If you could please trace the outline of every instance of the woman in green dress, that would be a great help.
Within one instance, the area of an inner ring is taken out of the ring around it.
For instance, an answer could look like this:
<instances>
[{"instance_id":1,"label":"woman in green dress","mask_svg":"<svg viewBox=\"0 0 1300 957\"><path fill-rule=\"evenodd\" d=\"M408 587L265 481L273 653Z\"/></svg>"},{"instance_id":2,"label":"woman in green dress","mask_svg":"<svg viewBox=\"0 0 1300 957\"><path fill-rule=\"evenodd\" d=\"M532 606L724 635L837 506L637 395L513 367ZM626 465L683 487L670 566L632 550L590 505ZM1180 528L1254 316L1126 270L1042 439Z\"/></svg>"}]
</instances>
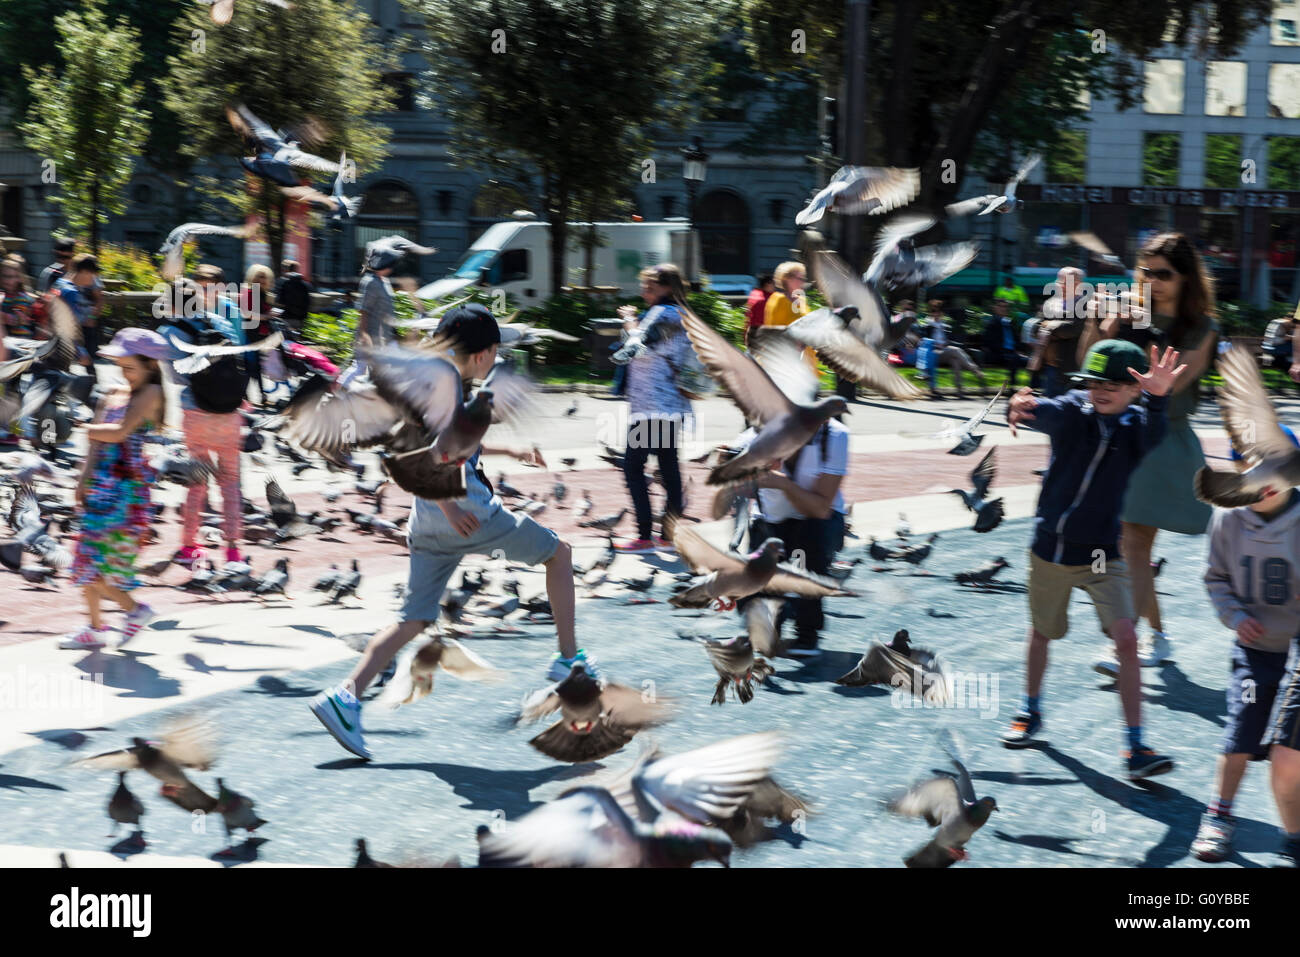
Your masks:
<instances>
[{"instance_id":1,"label":"woman in green dress","mask_svg":"<svg viewBox=\"0 0 1300 957\"><path fill-rule=\"evenodd\" d=\"M1205 463L1203 451L1188 419L1198 403L1198 382L1215 358L1218 333L1211 280L1191 241L1181 233L1164 233L1151 238L1140 250L1136 281L1146 284L1144 301L1149 317L1144 309L1131 309L1126 316L1108 318L1101 323L1102 337L1128 339L1146 348L1149 343L1177 348L1187 366L1167 405L1168 427L1164 440L1146 456L1130 478L1122 511L1121 552L1130 570L1135 608L1150 623L1149 643L1140 656L1143 667L1155 667L1173 660L1155 589L1151 555L1159 529L1185 534L1204 534L1212 509L1194 496L1193 476ZM1118 675L1118 664L1104 659L1095 666L1103 674Z\"/></svg>"}]
</instances>

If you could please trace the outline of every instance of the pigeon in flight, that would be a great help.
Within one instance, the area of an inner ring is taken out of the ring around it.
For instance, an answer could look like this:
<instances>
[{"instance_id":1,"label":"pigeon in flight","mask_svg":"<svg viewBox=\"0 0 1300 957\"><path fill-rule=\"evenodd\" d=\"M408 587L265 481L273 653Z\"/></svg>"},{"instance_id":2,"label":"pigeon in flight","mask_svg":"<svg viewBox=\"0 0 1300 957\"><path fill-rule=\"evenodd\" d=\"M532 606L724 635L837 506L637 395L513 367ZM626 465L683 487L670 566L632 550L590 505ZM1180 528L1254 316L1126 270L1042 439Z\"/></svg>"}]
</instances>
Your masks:
<instances>
[{"instance_id":1,"label":"pigeon in flight","mask_svg":"<svg viewBox=\"0 0 1300 957\"><path fill-rule=\"evenodd\" d=\"M774 602L761 598L756 598L747 604L744 612L747 634L725 639L704 639L705 649L718 677L711 704L724 705L729 687L741 704L750 702L754 695L753 686L755 682L761 685L776 669L759 655L773 656L777 651Z\"/></svg>"},{"instance_id":2,"label":"pigeon in flight","mask_svg":"<svg viewBox=\"0 0 1300 957\"><path fill-rule=\"evenodd\" d=\"M887 803L888 809L901 815L923 818L929 826L937 828L931 841L909 854L903 861L910 868L944 868L968 857L964 846L987 821L991 813L1000 809L992 797L977 798L968 770L957 755L950 735L945 733L941 738L941 743L956 771L955 775L945 773L918 783L903 795Z\"/></svg>"},{"instance_id":3,"label":"pigeon in flight","mask_svg":"<svg viewBox=\"0 0 1300 957\"><path fill-rule=\"evenodd\" d=\"M364 196L347 197L345 193L344 185L348 175L346 152L344 150L340 155L339 170L334 180L332 191L327 195L311 186L282 187L282 191L288 198L325 207L331 211L330 222L339 223L355 216L361 206Z\"/></svg>"},{"instance_id":4,"label":"pigeon in flight","mask_svg":"<svg viewBox=\"0 0 1300 957\"><path fill-rule=\"evenodd\" d=\"M187 357L175 360L173 366L177 372L188 375L206 370L215 358L254 352L262 353L278 348L284 341L283 334L277 331L261 340L244 345L229 344L223 345L202 345L192 344L178 337L169 337L170 345L183 352L188 353Z\"/></svg>"},{"instance_id":5,"label":"pigeon in flight","mask_svg":"<svg viewBox=\"0 0 1300 957\"><path fill-rule=\"evenodd\" d=\"M791 458L817 433L828 419L848 412L848 404L841 396L832 396L810 405L796 404L778 386L773 379L752 357L741 352L689 310L683 308L685 328L697 355L710 374L729 391L732 400L758 431L746 451L713 468L707 480L710 485L735 484L767 470L771 463Z\"/></svg>"},{"instance_id":6,"label":"pigeon in flight","mask_svg":"<svg viewBox=\"0 0 1300 957\"><path fill-rule=\"evenodd\" d=\"M378 700L384 706L393 709L413 702L432 693L435 673L439 668L464 680L501 680L505 673L455 639L436 637L422 645L411 654L404 667L399 665L396 670L396 677L386 685Z\"/></svg>"},{"instance_id":7,"label":"pigeon in flight","mask_svg":"<svg viewBox=\"0 0 1300 957\"><path fill-rule=\"evenodd\" d=\"M252 234L248 226L238 227L220 226L194 222L189 222L176 227L170 232L158 252L164 258L159 274L169 282L181 278L184 268L184 246L191 238L201 235L221 235L243 239Z\"/></svg>"},{"instance_id":8,"label":"pigeon in flight","mask_svg":"<svg viewBox=\"0 0 1300 957\"><path fill-rule=\"evenodd\" d=\"M1016 198L1016 192L1017 188L1030 172L1039 164L1042 156L1038 153L1032 153L1024 160L1016 173L1007 183L1004 189L1004 193L993 200L980 211L977 215L987 215L994 212L1005 214L1012 212L1023 203Z\"/></svg>"},{"instance_id":9,"label":"pigeon in flight","mask_svg":"<svg viewBox=\"0 0 1300 957\"><path fill-rule=\"evenodd\" d=\"M919 169L843 166L835 173L828 184L796 216L796 224L801 226L819 222L827 211L844 214L881 214L910 202L919 193L920 185Z\"/></svg>"},{"instance_id":10,"label":"pigeon in flight","mask_svg":"<svg viewBox=\"0 0 1300 957\"><path fill-rule=\"evenodd\" d=\"M222 26L229 24L233 16L235 4L235 0L200 0L211 5L210 16L213 23ZM286 0L257 0L261 3L287 10L292 9L292 5Z\"/></svg>"},{"instance_id":11,"label":"pigeon in flight","mask_svg":"<svg viewBox=\"0 0 1300 957\"><path fill-rule=\"evenodd\" d=\"M130 747L89 757L76 762L76 766L91 769L107 769L116 771L143 770L163 783L163 796L189 810L214 810L217 800L207 795L186 776L183 769L208 770L215 762L217 750L215 725L205 716L199 715L175 719L164 728L160 741L156 743L135 736Z\"/></svg>"},{"instance_id":12,"label":"pigeon in flight","mask_svg":"<svg viewBox=\"0 0 1300 957\"><path fill-rule=\"evenodd\" d=\"M899 435L904 437L937 440L953 440L957 443L947 453L962 456L970 455L977 449L985 438L984 434L977 435L973 434L1002 396L1005 384L985 407L965 422L958 423L936 432L901 431Z\"/></svg>"},{"instance_id":13,"label":"pigeon in flight","mask_svg":"<svg viewBox=\"0 0 1300 957\"><path fill-rule=\"evenodd\" d=\"M853 669L836 680L837 684L852 687L879 685L906 689L914 696L936 706L948 705L952 699L952 680L933 652L927 649L911 646L908 630L902 629L897 632L888 644L876 640Z\"/></svg>"},{"instance_id":14,"label":"pigeon in flight","mask_svg":"<svg viewBox=\"0 0 1300 957\"><path fill-rule=\"evenodd\" d=\"M688 588L669 599L670 604L679 608L702 608L716 601L720 610L729 610L741 598L758 594L774 597L791 594L807 597L856 596L854 592L840 588L836 581L781 562L785 547L780 539L768 538L748 557L724 552L705 541L695 530L678 521L672 525L672 541L680 556L697 576Z\"/></svg>"},{"instance_id":15,"label":"pigeon in flight","mask_svg":"<svg viewBox=\"0 0 1300 957\"><path fill-rule=\"evenodd\" d=\"M972 241L949 243L917 247L908 239L898 243L897 248L885 258L879 270L876 282L892 290L901 287L931 286L943 281L971 264L979 253L979 244Z\"/></svg>"},{"instance_id":16,"label":"pigeon in flight","mask_svg":"<svg viewBox=\"0 0 1300 957\"><path fill-rule=\"evenodd\" d=\"M974 490L970 492L962 489L951 489L950 492L959 496L969 511L976 513L972 530L978 533L990 532L1002 522L1005 513L1002 498L988 499L988 491L994 479L996 470L994 459L996 446L989 450L970 474Z\"/></svg>"},{"instance_id":17,"label":"pigeon in flight","mask_svg":"<svg viewBox=\"0 0 1300 957\"><path fill-rule=\"evenodd\" d=\"M780 753L780 739L774 732L730 738L674 757L644 756L628 774L607 789L588 785L574 788L499 831L483 833L480 842L480 866L569 867L688 867L697 861L714 860L728 867L734 843L717 823L731 819L767 778Z\"/></svg>"},{"instance_id":18,"label":"pigeon in flight","mask_svg":"<svg viewBox=\"0 0 1300 957\"><path fill-rule=\"evenodd\" d=\"M561 718L530 741L533 747L555 760L573 763L582 763L599 760L621 749L641 729L663 722L670 714L668 699L645 696L643 692L621 685L600 681L590 675L581 662L576 662L564 680L530 695L524 702L518 719L519 723L539 720L559 710Z\"/></svg>"},{"instance_id":19,"label":"pigeon in flight","mask_svg":"<svg viewBox=\"0 0 1300 957\"><path fill-rule=\"evenodd\" d=\"M1255 362L1246 349L1230 348L1221 355L1217 364L1223 383L1216 391L1222 421L1233 446L1243 458L1246 470L1241 472L1218 471L1204 465L1195 475L1194 486L1197 497L1204 502L1226 508L1234 508L1262 501L1268 491L1283 493L1300 483L1300 452L1280 427L1278 419Z\"/></svg>"},{"instance_id":20,"label":"pigeon in flight","mask_svg":"<svg viewBox=\"0 0 1300 957\"><path fill-rule=\"evenodd\" d=\"M873 287L881 281L886 265L898 252L900 244L911 241L912 237L929 229L935 225L933 217L908 214L896 217L883 226L878 236L873 257L862 277L862 282Z\"/></svg>"},{"instance_id":21,"label":"pigeon in flight","mask_svg":"<svg viewBox=\"0 0 1300 957\"><path fill-rule=\"evenodd\" d=\"M226 116L232 127L243 136L254 155L240 158L240 163L247 171L284 187L300 186L300 177L295 169L306 169L323 173L339 173L339 164L300 149L298 141L286 139L287 134L275 131L243 105L226 108Z\"/></svg>"},{"instance_id":22,"label":"pigeon in flight","mask_svg":"<svg viewBox=\"0 0 1300 957\"><path fill-rule=\"evenodd\" d=\"M372 269L387 268L394 265L404 256L409 253L415 255L429 255L437 252L437 248L422 246L400 235L390 235L367 243L365 260L368 267Z\"/></svg>"},{"instance_id":23,"label":"pigeon in flight","mask_svg":"<svg viewBox=\"0 0 1300 957\"><path fill-rule=\"evenodd\" d=\"M1070 240L1086 249L1099 261L1127 275L1131 273L1128 268L1095 233L1088 231L1073 231L1066 234Z\"/></svg>"}]
</instances>

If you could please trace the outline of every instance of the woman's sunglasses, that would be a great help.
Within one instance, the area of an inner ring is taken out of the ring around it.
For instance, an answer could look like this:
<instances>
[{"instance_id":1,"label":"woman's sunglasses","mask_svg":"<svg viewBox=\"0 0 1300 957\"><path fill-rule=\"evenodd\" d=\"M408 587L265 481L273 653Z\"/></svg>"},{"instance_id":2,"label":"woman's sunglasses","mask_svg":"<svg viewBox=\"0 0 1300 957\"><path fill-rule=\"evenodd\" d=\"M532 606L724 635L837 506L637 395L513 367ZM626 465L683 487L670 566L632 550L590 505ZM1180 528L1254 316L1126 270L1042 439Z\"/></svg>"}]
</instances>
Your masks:
<instances>
[{"instance_id":1,"label":"woman's sunglasses","mask_svg":"<svg viewBox=\"0 0 1300 957\"><path fill-rule=\"evenodd\" d=\"M1166 268L1154 269L1147 267L1139 267L1139 271L1145 279L1154 279L1160 281L1170 281L1175 275L1174 270Z\"/></svg>"}]
</instances>

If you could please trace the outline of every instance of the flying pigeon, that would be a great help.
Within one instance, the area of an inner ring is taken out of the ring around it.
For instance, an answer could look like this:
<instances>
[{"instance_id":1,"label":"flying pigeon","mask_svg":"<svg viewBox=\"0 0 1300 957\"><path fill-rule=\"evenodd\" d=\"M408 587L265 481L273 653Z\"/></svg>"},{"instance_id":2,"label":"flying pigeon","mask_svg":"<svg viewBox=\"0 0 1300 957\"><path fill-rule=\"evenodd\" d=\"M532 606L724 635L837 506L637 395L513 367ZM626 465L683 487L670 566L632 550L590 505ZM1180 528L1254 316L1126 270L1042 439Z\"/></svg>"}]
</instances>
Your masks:
<instances>
[{"instance_id":1,"label":"flying pigeon","mask_svg":"<svg viewBox=\"0 0 1300 957\"><path fill-rule=\"evenodd\" d=\"M916 197L920 188L919 169L913 169L843 166L835 173L828 184L796 216L796 224L802 226L818 222L827 211L845 214L882 214L907 203Z\"/></svg>"},{"instance_id":2,"label":"flying pigeon","mask_svg":"<svg viewBox=\"0 0 1300 957\"><path fill-rule=\"evenodd\" d=\"M432 693L435 673L439 668L464 680L502 680L504 674L466 646L451 638L435 637L414 651L405 667L398 665L396 677L386 685L377 701L391 710L413 702Z\"/></svg>"},{"instance_id":3,"label":"flying pigeon","mask_svg":"<svg viewBox=\"0 0 1300 957\"><path fill-rule=\"evenodd\" d=\"M779 736L770 732L725 740L681 755L642 760L613 790L589 786L574 788L499 831L480 834L480 866L582 867L688 867L700 860L714 860L728 867L733 844L729 836L712 822L731 818L768 775L780 752Z\"/></svg>"},{"instance_id":4,"label":"flying pigeon","mask_svg":"<svg viewBox=\"0 0 1300 957\"><path fill-rule=\"evenodd\" d=\"M117 771L143 770L163 783L163 796L189 810L212 811L217 800L207 795L185 775L183 768L208 770L216 760L215 726L206 716L197 715L175 719L166 726L158 744L135 736L130 747L81 759L74 765L94 770L109 769Z\"/></svg>"},{"instance_id":5,"label":"flying pigeon","mask_svg":"<svg viewBox=\"0 0 1300 957\"><path fill-rule=\"evenodd\" d=\"M210 366L213 359L224 356L238 355L254 352L267 352L279 347L284 341L283 333L276 331L265 338L249 344L201 345L192 344L178 337L168 337L172 346L190 355L172 362L176 371L185 375L190 375L202 371Z\"/></svg>"},{"instance_id":6,"label":"flying pigeon","mask_svg":"<svg viewBox=\"0 0 1300 957\"><path fill-rule=\"evenodd\" d=\"M330 222L340 223L355 216L361 206L364 196L349 197L345 195L344 186L349 170L345 151L340 155L339 170L335 177L331 193L327 195L310 186L282 187L282 192L289 198L326 207L331 211Z\"/></svg>"},{"instance_id":7,"label":"flying pigeon","mask_svg":"<svg viewBox=\"0 0 1300 957\"><path fill-rule=\"evenodd\" d=\"M285 134L275 131L241 104L226 109L226 116L232 127L244 137L254 155L240 158L240 163L247 171L285 187L299 186L299 175L294 171L299 168L326 173L336 173L339 169L338 165L322 157L300 150L298 141L286 140Z\"/></svg>"},{"instance_id":8,"label":"flying pigeon","mask_svg":"<svg viewBox=\"0 0 1300 957\"><path fill-rule=\"evenodd\" d=\"M897 632L888 644L876 640L853 669L836 680L837 684L853 687L879 684L908 690L912 695L936 706L948 705L952 699L952 680L933 652L927 649L911 646L908 630L902 629Z\"/></svg>"},{"instance_id":9,"label":"flying pigeon","mask_svg":"<svg viewBox=\"0 0 1300 957\"><path fill-rule=\"evenodd\" d=\"M857 594L840 588L837 582L781 562L785 547L779 538L769 538L747 557L723 552L707 542L694 530L680 523L674 523L672 541L680 556L697 576L688 588L669 599L670 604L679 608L700 608L716 601L720 609L732 607L737 600L755 594L774 596L794 594L806 597L853 596Z\"/></svg>"},{"instance_id":10,"label":"flying pigeon","mask_svg":"<svg viewBox=\"0 0 1300 957\"><path fill-rule=\"evenodd\" d=\"M181 278L184 268L184 246L192 237L202 235L221 235L244 239L251 235L249 227L226 227L194 222L189 222L173 228L158 251L163 258L163 264L159 271L161 276L169 282Z\"/></svg>"},{"instance_id":11,"label":"flying pigeon","mask_svg":"<svg viewBox=\"0 0 1300 957\"><path fill-rule=\"evenodd\" d=\"M755 682L762 684L776 670L758 654L756 648L766 646L762 654L775 654L775 616L774 603L757 597L747 604L744 612L748 634L725 639L704 639L704 646L711 662L719 677L711 703L719 705L724 704L729 687L741 704L750 702L754 695L753 686Z\"/></svg>"},{"instance_id":12,"label":"flying pigeon","mask_svg":"<svg viewBox=\"0 0 1300 957\"><path fill-rule=\"evenodd\" d=\"M996 446L990 449L970 474L973 485L973 492L968 492L962 489L953 489L949 491L959 496L967 508L976 514L972 530L981 533L991 531L1001 523L1005 514L1002 498L988 499L988 491L995 476L994 456L996 451Z\"/></svg>"},{"instance_id":13,"label":"flying pigeon","mask_svg":"<svg viewBox=\"0 0 1300 957\"><path fill-rule=\"evenodd\" d=\"M1002 396L1005 384L986 406L965 422L957 423L936 432L901 431L899 435L905 437L955 441L955 445L948 450L949 454L964 456L973 453L986 436L973 434Z\"/></svg>"},{"instance_id":14,"label":"flying pigeon","mask_svg":"<svg viewBox=\"0 0 1300 957\"><path fill-rule=\"evenodd\" d=\"M1282 429L1255 362L1247 350L1233 347L1221 354L1217 366L1224 383L1216 391L1222 421L1233 446L1242 457L1247 469L1242 472L1216 471L1205 465L1194 476L1195 495L1204 502L1226 508L1245 506L1263 500L1267 491L1282 493L1300 483L1300 452Z\"/></svg>"},{"instance_id":15,"label":"flying pigeon","mask_svg":"<svg viewBox=\"0 0 1300 957\"><path fill-rule=\"evenodd\" d=\"M235 0L200 0L202 2L211 4L210 16L213 23L222 26L227 25L231 20L234 12ZM291 4L285 0L257 0L259 2L286 10L292 9Z\"/></svg>"},{"instance_id":16,"label":"flying pigeon","mask_svg":"<svg viewBox=\"0 0 1300 957\"><path fill-rule=\"evenodd\" d=\"M945 774L918 783L903 795L887 803L890 810L901 815L924 818L927 824L937 828L931 841L903 859L908 868L944 868L967 858L965 845L987 821L991 813L999 809L993 797L977 798L968 771L956 754L949 735L942 737L943 747L956 771L955 775Z\"/></svg>"},{"instance_id":17,"label":"flying pigeon","mask_svg":"<svg viewBox=\"0 0 1300 957\"><path fill-rule=\"evenodd\" d=\"M669 714L669 701L620 685L600 681L590 675L581 662L576 662L563 681L534 693L525 700L518 719L520 723L539 720L557 711L561 712L560 719L528 742L536 749L556 760L574 763L596 761L623 748L640 729L665 721Z\"/></svg>"},{"instance_id":18,"label":"flying pigeon","mask_svg":"<svg viewBox=\"0 0 1300 957\"><path fill-rule=\"evenodd\" d=\"M849 412L844 397L832 396L810 405L797 404L786 396L762 366L727 342L721 335L688 310L684 309L684 326L698 357L712 376L729 391L732 400L757 430L746 451L711 470L707 482L711 485L736 484L767 470L772 462L785 460L796 454L820 429L829 418Z\"/></svg>"},{"instance_id":19,"label":"flying pigeon","mask_svg":"<svg viewBox=\"0 0 1300 957\"><path fill-rule=\"evenodd\" d=\"M1018 205L1016 194L1017 187L1039 163L1042 156L1038 153L1032 153L1024 160L1016 173L1006 184L1003 195L997 197L981 210L977 215L985 215L995 212L1005 214L1014 211Z\"/></svg>"}]
</instances>

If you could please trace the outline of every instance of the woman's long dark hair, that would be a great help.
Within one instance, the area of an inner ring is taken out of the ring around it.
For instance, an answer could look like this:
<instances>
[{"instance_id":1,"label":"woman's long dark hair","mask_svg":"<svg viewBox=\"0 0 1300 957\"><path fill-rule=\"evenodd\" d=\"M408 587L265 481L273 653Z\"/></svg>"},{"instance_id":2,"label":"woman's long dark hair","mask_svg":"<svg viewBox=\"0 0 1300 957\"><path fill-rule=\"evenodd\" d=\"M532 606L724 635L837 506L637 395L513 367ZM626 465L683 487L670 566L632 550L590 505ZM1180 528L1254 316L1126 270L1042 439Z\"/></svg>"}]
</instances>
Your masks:
<instances>
[{"instance_id":1,"label":"woman's long dark hair","mask_svg":"<svg viewBox=\"0 0 1300 957\"><path fill-rule=\"evenodd\" d=\"M687 305L687 293L681 272L675 264L669 263L663 263L657 266L648 267L642 270L642 277L651 279L659 285L668 287L669 291L668 297L679 307Z\"/></svg>"},{"instance_id":2,"label":"woman's long dark hair","mask_svg":"<svg viewBox=\"0 0 1300 957\"><path fill-rule=\"evenodd\" d=\"M1145 261L1157 256L1165 258L1184 279L1176 309L1175 321L1168 331L1168 343L1175 348L1182 349L1188 344L1188 338L1215 309L1212 280L1192 242L1183 233L1169 232L1153 236L1139 251L1139 259Z\"/></svg>"}]
</instances>

